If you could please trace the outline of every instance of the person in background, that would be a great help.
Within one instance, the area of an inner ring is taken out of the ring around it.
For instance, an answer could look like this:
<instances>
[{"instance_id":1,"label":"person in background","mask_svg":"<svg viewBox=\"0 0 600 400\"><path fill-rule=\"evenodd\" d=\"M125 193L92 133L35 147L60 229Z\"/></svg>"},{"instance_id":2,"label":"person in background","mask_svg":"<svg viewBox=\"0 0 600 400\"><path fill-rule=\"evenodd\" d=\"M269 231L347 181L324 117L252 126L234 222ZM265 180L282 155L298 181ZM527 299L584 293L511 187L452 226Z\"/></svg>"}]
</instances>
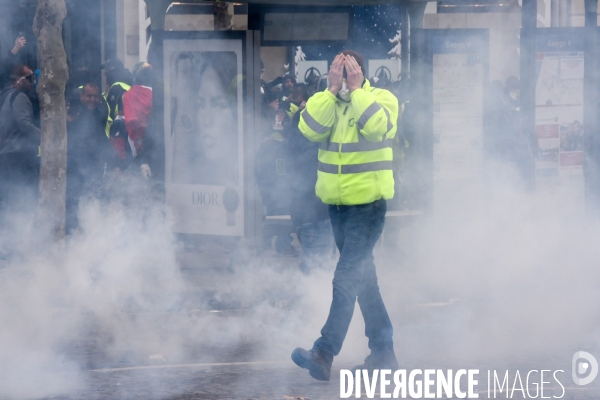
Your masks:
<instances>
[{"instance_id":1,"label":"person in background","mask_svg":"<svg viewBox=\"0 0 600 400\"><path fill-rule=\"evenodd\" d=\"M121 104L122 96L126 91L128 91L133 83L133 75L129 70L125 68L121 60L116 58L109 60L101 66L105 71L106 82L108 87L108 89L105 96L110 108L110 116L113 121L118 112L118 106Z\"/></svg>"},{"instance_id":2,"label":"person in background","mask_svg":"<svg viewBox=\"0 0 600 400\"><path fill-rule=\"evenodd\" d=\"M269 93L269 105L274 108L278 107L281 102L285 101L289 101L289 96L293 88L297 86L295 78L290 75L285 75L282 77L278 77L272 81L265 83L265 88L267 93Z\"/></svg>"},{"instance_id":3,"label":"person in background","mask_svg":"<svg viewBox=\"0 0 600 400\"><path fill-rule=\"evenodd\" d=\"M529 136L522 132L521 125L520 92L520 82L518 78L512 76L506 79L504 87L504 91L499 111L495 133L498 137L494 141L496 145L494 152L497 159L501 162L517 171L524 189L532 190L535 184L534 159L532 149L537 149L537 139Z\"/></svg>"},{"instance_id":4,"label":"person in background","mask_svg":"<svg viewBox=\"0 0 600 400\"><path fill-rule=\"evenodd\" d=\"M272 129L273 124L277 122L277 113L280 107L280 103L279 99L272 91L266 84L264 88L265 93L261 95L261 130L266 138L272 134Z\"/></svg>"},{"instance_id":5,"label":"person in background","mask_svg":"<svg viewBox=\"0 0 600 400\"><path fill-rule=\"evenodd\" d=\"M124 122L123 99L123 95L130 89L133 84L133 76L129 70L125 68L121 60L115 58L108 61L101 67L105 69L106 82L109 87L106 93L105 98L108 105L108 122L106 126L107 132L112 146L115 153L114 161L111 166L113 170L123 170L126 166L127 155L125 139L127 135Z\"/></svg>"},{"instance_id":6,"label":"person in background","mask_svg":"<svg viewBox=\"0 0 600 400\"><path fill-rule=\"evenodd\" d=\"M123 100L125 123L129 148L128 155L132 156L132 161L139 169L144 179L148 180L152 175L151 169L149 165L149 141L147 137L147 130L152 110L152 83L153 79L152 66L146 62L140 62L134 68L134 86L123 95Z\"/></svg>"},{"instance_id":7,"label":"person in background","mask_svg":"<svg viewBox=\"0 0 600 400\"><path fill-rule=\"evenodd\" d=\"M11 50L0 58L0 89L10 87L12 83L11 79L11 75L15 68L21 65L26 65L28 57L26 51L27 40L23 32L19 32L17 37ZM31 80L33 84L32 89L24 93L28 96L28 97L32 105L33 116L32 121L34 125L40 128L40 110L39 99L37 98L36 87L39 75L39 70L35 70L33 74Z\"/></svg>"},{"instance_id":8,"label":"person in background","mask_svg":"<svg viewBox=\"0 0 600 400\"><path fill-rule=\"evenodd\" d=\"M312 96L317 92L323 90L326 86L326 75L322 76L317 74L311 70L307 77L306 76L304 85L306 86L308 96ZM322 80L324 80L324 84L319 83Z\"/></svg>"},{"instance_id":9,"label":"person in background","mask_svg":"<svg viewBox=\"0 0 600 400\"><path fill-rule=\"evenodd\" d=\"M354 368L364 370L387 369L396 370L398 366L393 345L393 328L379 289L373 254L374 247L382 233L386 214L386 201L394 197L393 154L389 140L395 137L399 112L397 98L387 90L373 88L365 77L365 63L363 57L355 51L347 50L337 55L328 74L329 88L312 96L300 116L300 130L309 140L322 144L318 157L317 196L328 205L334 236L340 255L333 279L333 297L328 318L311 350L298 348L293 351L292 360L302 368L308 369L311 376L319 380L329 380L333 357L339 354L352 318L357 299L365 322L365 330L371 352L363 364Z\"/></svg>"},{"instance_id":10,"label":"person in background","mask_svg":"<svg viewBox=\"0 0 600 400\"><path fill-rule=\"evenodd\" d=\"M0 197L6 199L21 190L37 193L37 185L39 178L39 164L38 153L41 137L40 129L34 123L33 107L30 98L33 87L33 72L28 66L20 65L15 67L11 75L12 86L0 92L0 186Z\"/></svg>"},{"instance_id":11,"label":"person in background","mask_svg":"<svg viewBox=\"0 0 600 400\"><path fill-rule=\"evenodd\" d=\"M288 96L283 99L278 107L285 111L290 121L299 110L299 105L308 98L306 85L302 84L301 85L297 85L292 88Z\"/></svg>"},{"instance_id":12,"label":"person in background","mask_svg":"<svg viewBox=\"0 0 600 400\"><path fill-rule=\"evenodd\" d=\"M579 121L575 120L573 123L573 134L575 138L576 144L576 148L575 146L576 151L582 151L585 149L584 134L583 126L582 125Z\"/></svg>"},{"instance_id":13,"label":"person in background","mask_svg":"<svg viewBox=\"0 0 600 400\"><path fill-rule=\"evenodd\" d=\"M0 258L7 259L20 254L19 248L26 242L27 229L23 228L29 224L23 222L33 222L22 218L18 219L18 226L10 216L22 214L33 216L31 208L37 206L40 169L38 153L41 137L40 129L33 123L34 113L30 97L33 90L33 72L28 66L20 65L15 67L11 74L11 87L0 92L0 230L4 241L0 245Z\"/></svg>"},{"instance_id":14,"label":"person in background","mask_svg":"<svg viewBox=\"0 0 600 400\"><path fill-rule=\"evenodd\" d=\"M298 86L291 92L291 102L297 106L299 111L292 117L290 137L289 141L291 198L290 215L302 248L300 268L304 274L308 274L311 270L324 268L327 256L331 254L333 238L328 208L315 194L315 188L317 181L317 175L319 143L312 142L305 138L298 127L300 120L300 112L305 108L308 97L307 88Z\"/></svg>"},{"instance_id":15,"label":"person in background","mask_svg":"<svg viewBox=\"0 0 600 400\"><path fill-rule=\"evenodd\" d=\"M21 51L26 47L27 41L23 34L21 32L15 40L13 48L0 59L0 88L4 88L11 85L11 81L10 76L15 67L16 67L23 62L20 55Z\"/></svg>"},{"instance_id":16,"label":"person in background","mask_svg":"<svg viewBox=\"0 0 600 400\"><path fill-rule=\"evenodd\" d=\"M297 85L295 78L290 75L286 75L283 77L282 88L282 93L283 97L289 98L291 92Z\"/></svg>"},{"instance_id":17,"label":"person in background","mask_svg":"<svg viewBox=\"0 0 600 400\"><path fill-rule=\"evenodd\" d=\"M289 120L285 112L280 109L276 114L277 121L271 128L272 134L263 141L256 156L255 171L256 182L265 208L266 216L289 215L290 211L291 195L289 168L290 157L288 143L290 128ZM278 227L271 229L265 229L264 234L265 248L270 247L272 237L276 235L275 246L276 252L281 255L296 256L297 252L292 243L291 230L287 227Z\"/></svg>"},{"instance_id":18,"label":"person in background","mask_svg":"<svg viewBox=\"0 0 600 400\"><path fill-rule=\"evenodd\" d=\"M88 83L100 80L95 77L87 66L81 66L69 71L69 80L66 87L66 92L67 106L78 112L79 108L76 106L80 104L80 100L84 87ZM108 116L109 112L108 104L103 96L101 95L98 113L106 116L105 126L108 126ZM68 112L67 117L68 123L72 122L74 116ZM106 132L108 138L108 129Z\"/></svg>"},{"instance_id":19,"label":"person in background","mask_svg":"<svg viewBox=\"0 0 600 400\"><path fill-rule=\"evenodd\" d=\"M78 216L80 199L84 197L100 197L106 170L106 164L111 153L110 144L105 133L106 114L107 110L99 107L101 103L101 95L100 88L94 83L89 82L83 85L78 104L70 100L69 110L70 120L67 132L67 187L66 204L67 212L66 223L67 233L71 235L79 225Z\"/></svg>"}]
</instances>

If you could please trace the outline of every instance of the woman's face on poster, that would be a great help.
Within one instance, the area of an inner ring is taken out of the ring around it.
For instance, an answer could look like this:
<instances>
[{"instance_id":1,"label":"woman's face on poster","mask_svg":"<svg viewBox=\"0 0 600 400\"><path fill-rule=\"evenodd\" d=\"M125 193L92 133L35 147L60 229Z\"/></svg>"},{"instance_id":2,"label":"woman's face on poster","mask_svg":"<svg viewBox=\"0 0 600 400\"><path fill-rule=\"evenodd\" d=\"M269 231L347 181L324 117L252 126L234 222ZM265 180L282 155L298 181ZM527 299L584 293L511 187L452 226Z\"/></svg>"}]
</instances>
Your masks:
<instances>
[{"instance_id":1,"label":"woman's face on poster","mask_svg":"<svg viewBox=\"0 0 600 400\"><path fill-rule=\"evenodd\" d=\"M213 67L209 67L200 75L198 90L195 97L195 102L194 109L196 112L195 118L197 118L197 134L202 153L207 160L216 160L227 158L227 154L234 154L236 149L231 147L235 145L235 141L237 137L237 131L234 119L234 114L225 89L222 84L219 76Z\"/></svg>"},{"instance_id":2,"label":"woman's face on poster","mask_svg":"<svg viewBox=\"0 0 600 400\"><path fill-rule=\"evenodd\" d=\"M225 52L216 52L215 55L184 54L175 62L176 76L174 104L176 112L173 121L173 146L172 177L173 181L179 183L213 185L236 185L238 181L238 152L237 93L228 92L230 82L234 82L237 70L235 62L236 57L231 57ZM223 64L223 69L219 68Z\"/></svg>"}]
</instances>

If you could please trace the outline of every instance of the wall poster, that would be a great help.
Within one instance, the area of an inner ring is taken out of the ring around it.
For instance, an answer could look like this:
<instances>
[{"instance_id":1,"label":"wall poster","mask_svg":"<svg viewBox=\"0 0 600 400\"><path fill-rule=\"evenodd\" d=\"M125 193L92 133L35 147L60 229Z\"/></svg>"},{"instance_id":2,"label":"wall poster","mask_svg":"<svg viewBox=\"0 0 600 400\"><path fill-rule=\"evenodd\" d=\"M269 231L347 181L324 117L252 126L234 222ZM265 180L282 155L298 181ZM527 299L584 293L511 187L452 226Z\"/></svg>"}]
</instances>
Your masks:
<instances>
[{"instance_id":1,"label":"wall poster","mask_svg":"<svg viewBox=\"0 0 600 400\"><path fill-rule=\"evenodd\" d=\"M483 181L483 92L488 72L488 30L437 30L432 32L430 37L431 55L433 130L433 196L434 208L438 209L451 198L458 199L466 196L475 197L470 193L481 193Z\"/></svg>"},{"instance_id":2,"label":"wall poster","mask_svg":"<svg viewBox=\"0 0 600 400\"><path fill-rule=\"evenodd\" d=\"M583 93L584 81L584 36L565 33L545 33L538 36L536 46L536 71L535 116L536 131L539 147L536 162L536 187L539 194L550 196L561 192L562 203L568 198L566 207L584 210L584 176L583 172L584 156Z\"/></svg>"},{"instance_id":3,"label":"wall poster","mask_svg":"<svg viewBox=\"0 0 600 400\"><path fill-rule=\"evenodd\" d=\"M368 74L369 78L386 79L391 82L395 82L401 79L401 59L369 59L368 62Z\"/></svg>"},{"instance_id":4,"label":"wall poster","mask_svg":"<svg viewBox=\"0 0 600 400\"><path fill-rule=\"evenodd\" d=\"M173 231L179 233L236 236L244 236L244 161L243 156L244 122L244 103L243 78L244 74L243 39L209 38L199 35L197 39L192 36L186 38L164 39L164 58L165 106L164 123L166 160L166 200L168 215Z\"/></svg>"},{"instance_id":5,"label":"wall poster","mask_svg":"<svg viewBox=\"0 0 600 400\"><path fill-rule=\"evenodd\" d=\"M312 61L298 61L296 69L297 83L305 83L310 80L312 74L317 77L327 75L328 71L328 61L310 60Z\"/></svg>"}]
</instances>

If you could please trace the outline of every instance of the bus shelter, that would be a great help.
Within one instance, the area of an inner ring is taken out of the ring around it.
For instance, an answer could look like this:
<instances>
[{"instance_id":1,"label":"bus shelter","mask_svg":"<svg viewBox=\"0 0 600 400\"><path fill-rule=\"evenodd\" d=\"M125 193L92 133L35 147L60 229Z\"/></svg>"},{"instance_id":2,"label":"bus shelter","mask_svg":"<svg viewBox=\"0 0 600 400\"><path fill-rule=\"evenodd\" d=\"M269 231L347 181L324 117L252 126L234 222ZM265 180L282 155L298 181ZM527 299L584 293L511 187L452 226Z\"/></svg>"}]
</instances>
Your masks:
<instances>
[{"instance_id":1,"label":"bus shelter","mask_svg":"<svg viewBox=\"0 0 600 400\"><path fill-rule=\"evenodd\" d=\"M333 6L323 1L242 1L248 4L248 31L186 32L164 31L165 13L172 2L165 0L147 1L153 38L149 56L150 62L158 68L162 81L155 93L155 109L165 111L157 114L154 126L165 149L163 164L167 186L167 201L179 208L177 233L241 237L258 245L262 235L262 209L254 180L254 158L261 140L257 128L260 112L260 47L276 44L293 46L310 40L287 29L277 29L277 18L293 19L309 13L337 18L336 26L352 26L352 17L346 12L350 6L393 3L388 1L339 1ZM411 162L419 184L413 195L419 212L434 213L453 195L460 201L461 193L485 191L486 135L484 131L486 96L490 81L490 70L496 62L490 50L495 39L484 25L458 29L424 27L426 2L399 1L400 41L399 79L410 81L410 115L405 116L405 134L410 135L411 149L407 160ZM597 104L596 83L597 1L585 0L584 27L539 27L538 1L522 0L517 62L521 85L521 131L535 142L535 161L527 171L529 190L539 190L551 196L553 188L565 184L582 200L573 207L594 209L598 201L598 165L596 124ZM177 165L177 148L186 149L186 143L177 143L178 132L185 132L188 125L180 96L186 89L185 79L181 79L185 64L194 67L194 58L203 52L213 52L213 56L231 63L230 81L237 84L228 113L232 137L226 140L217 164L226 177L181 177L193 166ZM578 123L585 129L582 144L561 145L568 129ZM340 45L352 45L352 36L339 29L323 40ZM543 88L548 79L553 80L553 85L570 91L567 99ZM477 2L462 2L463 7ZM438 7L452 2L438 2ZM553 25L560 25L553 16Z\"/></svg>"}]
</instances>

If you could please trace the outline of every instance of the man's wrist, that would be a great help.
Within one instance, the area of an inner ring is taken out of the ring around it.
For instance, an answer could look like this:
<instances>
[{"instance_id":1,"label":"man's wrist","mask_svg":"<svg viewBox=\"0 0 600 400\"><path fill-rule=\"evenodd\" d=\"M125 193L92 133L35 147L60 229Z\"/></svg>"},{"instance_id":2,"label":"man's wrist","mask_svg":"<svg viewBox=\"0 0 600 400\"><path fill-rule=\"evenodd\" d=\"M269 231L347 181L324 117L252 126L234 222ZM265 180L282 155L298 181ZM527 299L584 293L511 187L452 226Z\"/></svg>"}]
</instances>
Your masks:
<instances>
[{"instance_id":1,"label":"man's wrist","mask_svg":"<svg viewBox=\"0 0 600 400\"><path fill-rule=\"evenodd\" d=\"M337 89L329 87L327 90L335 96L337 96L339 92L339 89Z\"/></svg>"},{"instance_id":2,"label":"man's wrist","mask_svg":"<svg viewBox=\"0 0 600 400\"><path fill-rule=\"evenodd\" d=\"M13 55L17 55L19 53L20 49L15 46L15 47L12 48L11 52Z\"/></svg>"},{"instance_id":3,"label":"man's wrist","mask_svg":"<svg viewBox=\"0 0 600 400\"><path fill-rule=\"evenodd\" d=\"M364 84L365 80L363 77L362 83L358 86L354 87L350 87L350 85L348 88L350 93L354 92L355 90L362 89L362 88Z\"/></svg>"}]
</instances>

